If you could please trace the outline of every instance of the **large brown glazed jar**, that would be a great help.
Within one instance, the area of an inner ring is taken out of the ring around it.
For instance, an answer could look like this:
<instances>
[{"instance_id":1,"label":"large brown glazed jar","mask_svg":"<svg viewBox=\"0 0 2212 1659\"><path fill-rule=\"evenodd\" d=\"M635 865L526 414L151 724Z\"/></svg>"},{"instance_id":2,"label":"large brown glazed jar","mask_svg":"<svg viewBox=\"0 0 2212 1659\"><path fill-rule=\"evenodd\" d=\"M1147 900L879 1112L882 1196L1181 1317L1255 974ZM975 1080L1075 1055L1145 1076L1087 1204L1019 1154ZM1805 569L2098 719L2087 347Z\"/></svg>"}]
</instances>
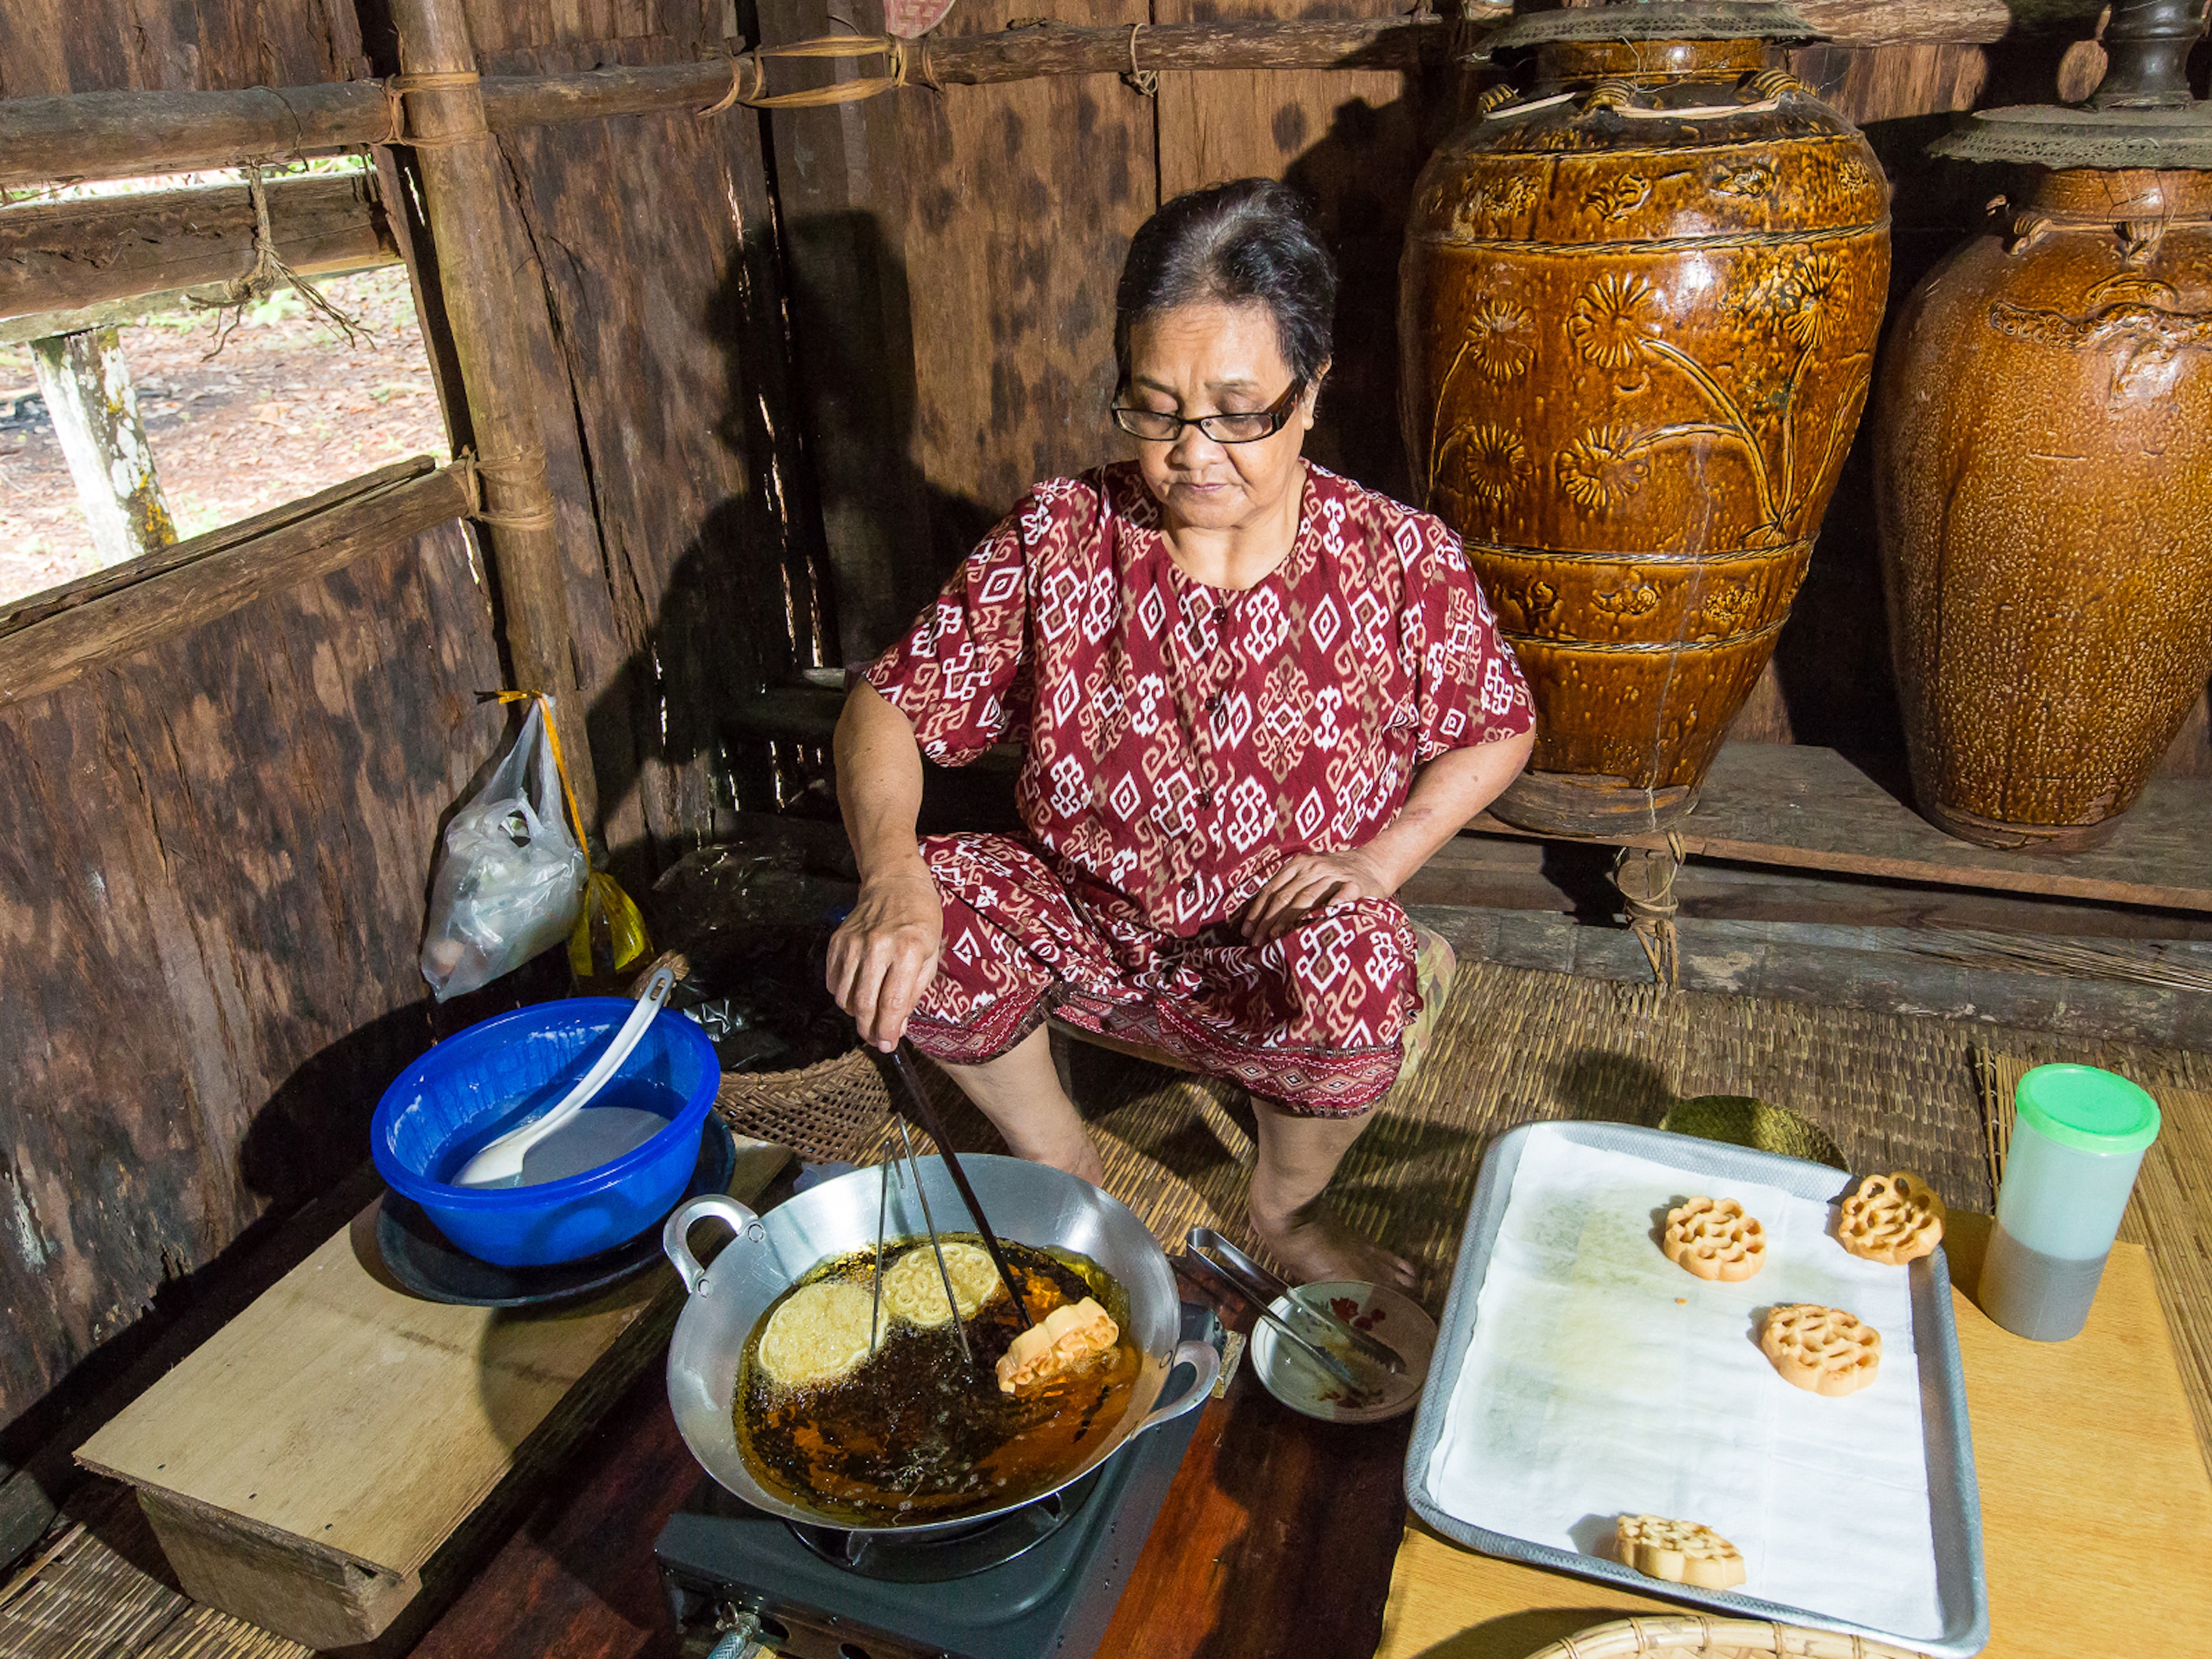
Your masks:
<instances>
[{"instance_id":1,"label":"large brown glazed jar","mask_svg":"<svg viewBox=\"0 0 2212 1659\"><path fill-rule=\"evenodd\" d=\"M2069 848L2094 844L2132 803L2212 672L2212 171L2111 167L2039 168L2023 204L1937 266L1907 300L1885 353L1875 413L1877 505L1893 647L1917 804L1943 830L1987 846ZM2152 157L2145 144L2094 147L2087 123L2027 120L2031 110L1986 116L1977 141L1944 148L2006 160L2081 153ZM2138 138L2162 127L2182 142L2212 146L2202 110L2135 123Z\"/></svg>"},{"instance_id":2,"label":"large brown glazed jar","mask_svg":"<svg viewBox=\"0 0 2212 1659\"><path fill-rule=\"evenodd\" d=\"M1439 149L1419 179L1402 266L1401 326L1407 443L1428 505L1456 529L1535 691L1540 729L1532 768L1492 810L1524 828L1576 834L1661 826L1686 813L1729 725L1773 652L1866 395L1888 273L1887 185L1863 137L1786 72L1765 68L1765 37L1809 34L1777 5L1650 5L1543 14L1508 27L1493 44L1534 48L1529 88L1490 94L1476 118ZM1638 32L1747 38L1620 38Z\"/></svg>"}]
</instances>

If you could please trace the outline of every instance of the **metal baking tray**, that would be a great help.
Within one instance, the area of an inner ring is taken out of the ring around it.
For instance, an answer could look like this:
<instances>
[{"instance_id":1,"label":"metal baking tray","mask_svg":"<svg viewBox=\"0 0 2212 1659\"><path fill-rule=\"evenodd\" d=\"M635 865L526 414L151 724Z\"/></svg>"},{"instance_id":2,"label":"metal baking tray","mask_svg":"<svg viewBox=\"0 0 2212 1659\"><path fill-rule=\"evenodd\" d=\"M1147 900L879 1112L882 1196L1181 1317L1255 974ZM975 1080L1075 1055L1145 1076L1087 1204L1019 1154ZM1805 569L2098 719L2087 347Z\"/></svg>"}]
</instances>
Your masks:
<instances>
[{"instance_id":1,"label":"metal baking tray","mask_svg":"<svg viewBox=\"0 0 2212 1659\"><path fill-rule=\"evenodd\" d=\"M1661 1583L1609 1559L1559 1548L1466 1523L1443 1510L1427 1488L1428 1470L1471 1343L1480 1297L1523 1150L1533 1131L1546 1128L1579 1146L1629 1154L1717 1182L1756 1180L1810 1200L1830 1203L1849 1188L1850 1178L1826 1165L1661 1131L1608 1123L1557 1122L1521 1127L1498 1138L1484 1158L1406 1465L1406 1491L1410 1507L1431 1529L1477 1552L1611 1583L1639 1595L1659 1595L1735 1615L1870 1637L1945 1659L1967 1659L1988 1644L1990 1626L1978 1495L1946 1258L1941 1248L1908 1268L1942 1631L1939 1640L1884 1631L1745 1595Z\"/></svg>"}]
</instances>

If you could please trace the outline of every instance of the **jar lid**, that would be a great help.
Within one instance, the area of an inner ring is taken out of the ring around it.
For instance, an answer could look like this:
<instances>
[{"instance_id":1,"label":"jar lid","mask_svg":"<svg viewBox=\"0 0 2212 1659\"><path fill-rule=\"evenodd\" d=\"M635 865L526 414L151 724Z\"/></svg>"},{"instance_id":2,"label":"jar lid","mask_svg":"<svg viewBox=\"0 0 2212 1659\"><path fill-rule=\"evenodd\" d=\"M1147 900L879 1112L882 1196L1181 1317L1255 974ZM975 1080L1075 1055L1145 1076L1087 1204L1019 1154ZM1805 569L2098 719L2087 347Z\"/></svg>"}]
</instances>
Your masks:
<instances>
[{"instance_id":1,"label":"jar lid","mask_svg":"<svg viewBox=\"0 0 2212 1659\"><path fill-rule=\"evenodd\" d=\"M1827 38L1782 0L1615 0L1615 3L1521 14L1485 38L1485 50L1513 50L1566 41L1758 39L1786 44L1808 44Z\"/></svg>"},{"instance_id":2,"label":"jar lid","mask_svg":"<svg viewBox=\"0 0 2212 1659\"><path fill-rule=\"evenodd\" d=\"M2158 108L2103 108L2051 106L2020 106L1975 112L1962 118L1954 130L1928 145L1928 153L1939 158L1966 161L2031 164L2053 168L2152 169L2212 169L2212 101Z\"/></svg>"},{"instance_id":3,"label":"jar lid","mask_svg":"<svg viewBox=\"0 0 2212 1659\"><path fill-rule=\"evenodd\" d=\"M2142 1151L2154 1141L2160 1129L2160 1113L2154 1098L2137 1085L2108 1072L2081 1065L2045 1065L2026 1072L2014 1093L2018 1120L2058 1144L2095 1153L2115 1154Z\"/></svg>"}]
</instances>

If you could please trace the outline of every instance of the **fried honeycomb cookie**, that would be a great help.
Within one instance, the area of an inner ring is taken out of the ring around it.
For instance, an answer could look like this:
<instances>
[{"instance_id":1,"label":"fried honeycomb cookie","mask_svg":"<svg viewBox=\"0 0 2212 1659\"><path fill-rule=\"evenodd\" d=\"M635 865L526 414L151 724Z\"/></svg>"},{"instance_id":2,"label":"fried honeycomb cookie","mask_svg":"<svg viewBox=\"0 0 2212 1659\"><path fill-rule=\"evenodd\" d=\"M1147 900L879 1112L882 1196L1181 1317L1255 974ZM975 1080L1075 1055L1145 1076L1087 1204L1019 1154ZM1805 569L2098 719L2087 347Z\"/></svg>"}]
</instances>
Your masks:
<instances>
[{"instance_id":1,"label":"fried honeycomb cookie","mask_svg":"<svg viewBox=\"0 0 2212 1659\"><path fill-rule=\"evenodd\" d=\"M1622 1514L1617 1518L1615 1543L1618 1559L1642 1573L1663 1581L1713 1589L1729 1589L1744 1583L1747 1576L1742 1554L1732 1543L1702 1524L1646 1515Z\"/></svg>"},{"instance_id":2,"label":"fried honeycomb cookie","mask_svg":"<svg viewBox=\"0 0 2212 1659\"><path fill-rule=\"evenodd\" d=\"M945 1289L945 1278L950 1277L962 1320L969 1319L1003 1289L994 1263L981 1245L955 1240L941 1243L944 1272L941 1275L937 1250L925 1244L906 1251L884 1273L881 1289L884 1310L920 1327L934 1328L946 1324L951 1316Z\"/></svg>"},{"instance_id":3,"label":"fried honeycomb cookie","mask_svg":"<svg viewBox=\"0 0 2212 1659\"><path fill-rule=\"evenodd\" d=\"M1761 1222L1746 1215L1737 1200L1696 1196L1668 1212L1662 1244L1666 1256L1695 1276L1710 1281L1738 1282L1750 1279L1760 1270L1765 1260L1766 1240Z\"/></svg>"},{"instance_id":4,"label":"fried honeycomb cookie","mask_svg":"<svg viewBox=\"0 0 2212 1659\"><path fill-rule=\"evenodd\" d=\"M848 1282L825 1281L803 1286L781 1301L769 1318L757 1348L756 1361L772 1382L782 1388L807 1388L833 1381L856 1368L869 1355L874 1302L869 1287Z\"/></svg>"},{"instance_id":5,"label":"fried honeycomb cookie","mask_svg":"<svg viewBox=\"0 0 2212 1659\"><path fill-rule=\"evenodd\" d=\"M1880 1333L1847 1311L1812 1304L1779 1304L1769 1311L1762 1325L1759 1346L1784 1379L1796 1387L1829 1397L1845 1396L1873 1383L1879 1370L1881 1341Z\"/></svg>"},{"instance_id":6,"label":"fried honeycomb cookie","mask_svg":"<svg viewBox=\"0 0 2212 1659\"><path fill-rule=\"evenodd\" d=\"M1942 1200L1921 1178L1906 1170L1866 1177L1842 1202L1836 1232L1837 1239L1850 1254L1887 1265L1903 1265L1930 1254L1942 1240L1947 1213Z\"/></svg>"}]
</instances>

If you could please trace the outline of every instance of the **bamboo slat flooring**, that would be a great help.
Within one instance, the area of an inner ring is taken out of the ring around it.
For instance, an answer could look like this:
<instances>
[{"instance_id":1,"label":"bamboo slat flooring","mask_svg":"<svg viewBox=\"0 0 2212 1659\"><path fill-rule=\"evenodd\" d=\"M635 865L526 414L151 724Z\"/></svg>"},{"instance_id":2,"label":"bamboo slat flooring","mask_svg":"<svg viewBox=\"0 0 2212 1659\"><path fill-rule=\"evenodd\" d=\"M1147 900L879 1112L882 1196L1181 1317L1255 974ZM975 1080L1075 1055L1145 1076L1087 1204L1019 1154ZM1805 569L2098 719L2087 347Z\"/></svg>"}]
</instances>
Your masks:
<instances>
[{"instance_id":1,"label":"bamboo slat flooring","mask_svg":"<svg viewBox=\"0 0 2212 1659\"><path fill-rule=\"evenodd\" d=\"M79 1490L40 1547L31 1553L25 1567L0 1590L0 1654L9 1659L308 1659L310 1650L188 1600L168 1580L167 1570L128 1487L95 1480Z\"/></svg>"}]
</instances>

